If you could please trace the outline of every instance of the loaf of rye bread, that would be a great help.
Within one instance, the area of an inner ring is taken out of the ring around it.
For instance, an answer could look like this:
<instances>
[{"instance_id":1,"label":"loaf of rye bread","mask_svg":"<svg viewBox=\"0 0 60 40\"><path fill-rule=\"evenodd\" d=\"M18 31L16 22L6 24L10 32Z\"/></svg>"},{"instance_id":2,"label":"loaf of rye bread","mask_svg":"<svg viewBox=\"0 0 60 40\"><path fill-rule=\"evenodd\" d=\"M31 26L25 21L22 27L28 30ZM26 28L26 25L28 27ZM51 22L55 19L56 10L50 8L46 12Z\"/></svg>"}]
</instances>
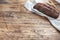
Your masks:
<instances>
[{"instance_id":1,"label":"loaf of rye bread","mask_svg":"<svg viewBox=\"0 0 60 40\"><path fill-rule=\"evenodd\" d=\"M57 17L58 19L59 14L53 6L50 6L42 3L38 3L32 8L36 9L41 12L47 15L48 16L49 16L56 19Z\"/></svg>"}]
</instances>

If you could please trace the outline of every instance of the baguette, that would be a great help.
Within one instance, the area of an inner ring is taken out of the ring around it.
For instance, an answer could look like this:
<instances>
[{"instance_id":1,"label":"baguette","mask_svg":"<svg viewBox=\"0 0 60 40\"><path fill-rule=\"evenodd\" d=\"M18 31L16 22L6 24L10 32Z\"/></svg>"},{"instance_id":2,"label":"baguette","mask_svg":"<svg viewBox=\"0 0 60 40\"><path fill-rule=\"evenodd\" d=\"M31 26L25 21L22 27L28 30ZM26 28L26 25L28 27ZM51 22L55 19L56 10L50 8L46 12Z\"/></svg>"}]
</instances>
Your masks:
<instances>
[{"instance_id":1,"label":"baguette","mask_svg":"<svg viewBox=\"0 0 60 40\"><path fill-rule=\"evenodd\" d=\"M56 19L58 18L59 14L55 9L55 8L52 7L48 5L42 3L38 3L32 8L36 9L41 12L47 15L48 16L49 16Z\"/></svg>"}]
</instances>

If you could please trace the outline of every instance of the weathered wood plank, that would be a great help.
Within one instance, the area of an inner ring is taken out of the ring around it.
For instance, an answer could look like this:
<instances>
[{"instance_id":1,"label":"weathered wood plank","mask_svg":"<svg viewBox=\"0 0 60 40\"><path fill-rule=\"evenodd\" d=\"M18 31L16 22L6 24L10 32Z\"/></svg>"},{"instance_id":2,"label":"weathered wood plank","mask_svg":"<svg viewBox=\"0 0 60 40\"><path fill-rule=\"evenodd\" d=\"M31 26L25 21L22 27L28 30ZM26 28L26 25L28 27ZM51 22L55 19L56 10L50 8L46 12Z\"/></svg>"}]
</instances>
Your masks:
<instances>
[{"instance_id":1,"label":"weathered wood plank","mask_svg":"<svg viewBox=\"0 0 60 40\"><path fill-rule=\"evenodd\" d=\"M51 25L47 19L38 15L34 14L31 12L29 12L25 7L24 9L24 4L26 0L5 0L9 3L11 4L0 4L0 40L60 40L60 33Z\"/></svg>"}]
</instances>

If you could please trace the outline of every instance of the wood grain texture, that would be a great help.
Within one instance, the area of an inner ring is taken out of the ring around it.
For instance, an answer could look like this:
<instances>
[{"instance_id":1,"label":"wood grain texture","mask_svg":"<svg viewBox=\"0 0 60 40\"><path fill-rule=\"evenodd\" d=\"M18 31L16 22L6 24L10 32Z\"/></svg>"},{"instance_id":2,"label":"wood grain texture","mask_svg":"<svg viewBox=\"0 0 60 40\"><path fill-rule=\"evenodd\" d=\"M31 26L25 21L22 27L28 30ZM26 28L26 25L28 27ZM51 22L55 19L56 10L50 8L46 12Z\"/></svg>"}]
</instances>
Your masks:
<instances>
[{"instance_id":1,"label":"wood grain texture","mask_svg":"<svg viewBox=\"0 0 60 40\"><path fill-rule=\"evenodd\" d=\"M10 1L12 0L9 1L7 0L9 4L0 4L0 40L60 40L60 34L49 22L46 18L40 16L28 11L25 7L24 9L24 5L26 0L19 0L15 1L15 0ZM15 3L14 4L14 2L15 2Z\"/></svg>"}]
</instances>

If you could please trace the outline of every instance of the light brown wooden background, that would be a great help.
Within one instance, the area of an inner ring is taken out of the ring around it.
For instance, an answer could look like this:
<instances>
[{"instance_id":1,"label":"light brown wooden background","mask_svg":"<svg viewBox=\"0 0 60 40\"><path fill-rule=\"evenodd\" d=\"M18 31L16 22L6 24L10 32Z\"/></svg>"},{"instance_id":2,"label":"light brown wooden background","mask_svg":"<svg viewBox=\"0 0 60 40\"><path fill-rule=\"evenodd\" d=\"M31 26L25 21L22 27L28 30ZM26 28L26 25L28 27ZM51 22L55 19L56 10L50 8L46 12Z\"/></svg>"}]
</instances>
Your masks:
<instances>
[{"instance_id":1,"label":"light brown wooden background","mask_svg":"<svg viewBox=\"0 0 60 40\"><path fill-rule=\"evenodd\" d=\"M26 0L9 0L11 1L8 0L6 1L10 4L0 4L0 40L60 40L60 34L49 22L46 18L39 16L30 12L26 9L25 10L24 5Z\"/></svg>"}]
</instances>

